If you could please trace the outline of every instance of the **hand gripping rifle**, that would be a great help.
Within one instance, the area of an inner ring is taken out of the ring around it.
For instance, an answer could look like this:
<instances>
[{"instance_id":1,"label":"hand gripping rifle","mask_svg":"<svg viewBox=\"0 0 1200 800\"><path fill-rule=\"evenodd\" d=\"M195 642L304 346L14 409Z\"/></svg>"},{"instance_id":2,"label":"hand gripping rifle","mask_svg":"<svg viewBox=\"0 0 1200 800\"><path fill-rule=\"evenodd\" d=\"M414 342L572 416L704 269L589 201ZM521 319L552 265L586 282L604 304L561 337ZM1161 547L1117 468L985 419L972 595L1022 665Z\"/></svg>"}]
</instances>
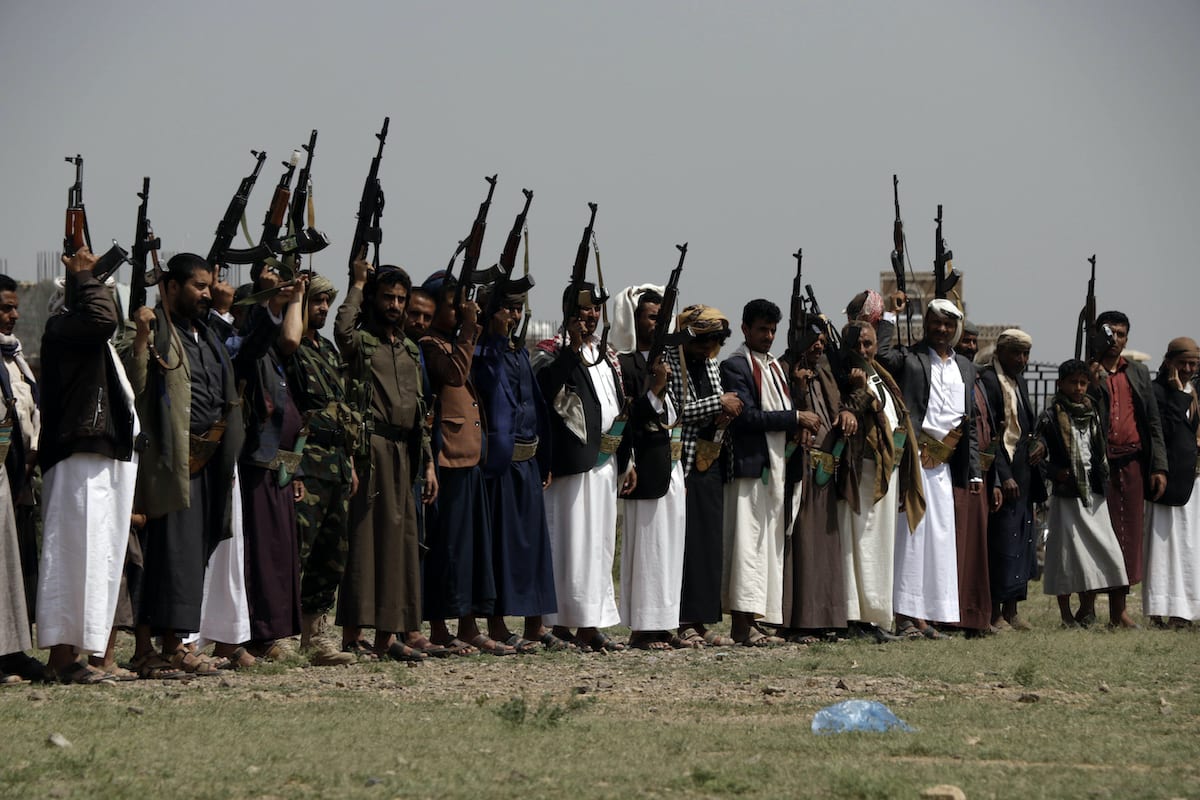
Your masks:
<instances>
[{"instance_id":1,"label":"hand gripping rifle","mask_svg":"<svg viewBox=\"0 0 1200 800\"><path fill-rule=\"evenodd\" d=\"M485 180L489 185L487 196L480 206L468 237L459 244L455 256L461 251L465 251L463 263L455 295L455 308L460 307L464 299L473 301L475 294L475 275L481 254L482 243L486 227L486 221L499 175L485 176ZM453 256L446 272L446 281L449 282L453 276L452 272L454 258Z\"/></svg>"},{"instance_id":2,"label":"hand gripping rifle","mask_svg":"<svg viewBox=\"0 0 1200 800\"><path fill-rule=\"evenodd\" d=\"M959 279L959 275L954 273L952 264L953 254L947 247L942 231L942 205L938 204L937 209L935 236L935 258L934 262L935 292L935 299L941 299L946 298L948 294L955 286Z\"/></svg>"},{"instance_id":3,"label":"hand gripping rifle","mask_svg":"<svg viewBox=\"0 0 1200 800\"><path fill-rule=\"evenodd\" d=\"M1091 272L1084 306L1081 310L1078 318L1075 343L1075 358L1081 360L1087 360L1097 355L1097 348L1095 324L1096 316L1095 281L1096 256L1094 253L1088 260L1091 267Z\"/></svg>"},{"instance_id":4,"label":"hand gripping rifle","mask_svg":"<svg viewBox=\"0 0 1200 800\"><path fill-rule=\"evenodd\" d=\"M675 315L678 298L678 286L689 243L680 245L675 245L680 254L678 264L671 272L663 293L657 317L651 346L646 363L650 369L668 346L678 346L691 337L691 332L686 329L669 334L670 324Z\"/></svg>"},{"instance_id":5,"label":"hand gripping rifle","mask_svg":"<svg viewBox=\"0 0 1200 800\"><path fill-rule=\"evenodd\" d=\"M235 263L253 263L253 258L248 261L234 260L232 258L245 258L248 251L231 251L230 246L236 234L237 227L243 216L249 196L260 173L267 156L266 151L250 151L256 158L256 163L252 173L242 179L224 214L216 230L214 241L207 256L207 261L212 268L223 271L224 264Z\"/></svg>"},{"instance_id":6,"label":"hand gripping rifle","mask_svg":"<svg viewBox=\"0 0 1200 800\"><path fill-rule=\"evenodd\" d=\"M296 188L292 197L289 218L289 234L275 243L275 249L282 259L283 269L280 276L286 281L295 277L285 272L294 272L294 266L291 262L295 261L299 255L316 253L326 248L329 244L328 236L314 227L315 213L311 201L311 167L314 155L318 130L312 129L309 144L302 146L307 154L307 159L297 178Z\"/></svg>"},{"instance_id":7,"label":"hand gripping rifle","mask_svg":"<svg viewBox=\"0 0 1200 800\"><path fill-rule=\"evenodd\" d=\"M378 176L379 168L388 131L390 117L385 117L381 130L375 135L379 143L377 153L373 159L365 181L357 215L357 221L349 256L349 274L352 281L354 274L354 263L362 252L373 243L375 248L373 263L377 269L379 265L379 249L382 237L380 221L384 204L384 196Z\"/></svg>"},{"instance_id":8,"label":"hand gripping rifle","mask_svg":"<svg viewBox=\"0 0 1200 800\"><path fill-rule=\"evenodd\" d=\"M82 193L82 178L83 160L80 154L65 157L65 161L73 163L75 167L75 181L69 190L65 222L63 253L69 258L85 245L91 250L92 245ZM97 261L92 270L94 276L102 281L127 260L127 252L113 240L112 245Z\"/></svg>"},{"instance_id":9,"label":"hand gripping rifle","mask_svg":"<svg viewBox=\"0 0 1200 800\"><path fill-rule=\"evenodd\" d=\"M905 307L906 315L906 323L909 341L912 342L912 304L907 301L906 277L905 266L906 243L900 209L898 193L898 176L894 173L893 178L894 204L895 216L893 230L893 236L894 248L891 254L891 262L896 281L897 290L906 295Z\"/></svg>"},{"instance_id":10,"label":"hand gripping rifle","mask_svg":"<svg viewBox=\"0 0 1200 800\"><path fill-rule=\"evenodd\" d=\"M141 202L138 208L135 235L133 242L131 260L132 270L128 316L133 321L136 310L146 305L147 285L157 285L161 275L158 253L162 242L154 234L148 215L148 201L150 186L150 177L144 177L142 190L138 195ZM153 264L148 271L148 260Z\"/></svg>"},{"instance_id":11,"label":"hand gripping rifle","mask_svg":"<svg viewBox=\"0 0 1200 800\"><path fill-rule=\"evenodd\" d=\"M299 160L299 152L294 150L291 159L283 162L284 172L277 185L264 219L262 233L257 244L242 249L232 248L226 250L222 262L226 264L251 264L263 261L275 255L271 245L277 238L285 220L290 196L292 179ZM246 236L249 241L249 235L247 231Z\"/></svg>"}]
</instances>

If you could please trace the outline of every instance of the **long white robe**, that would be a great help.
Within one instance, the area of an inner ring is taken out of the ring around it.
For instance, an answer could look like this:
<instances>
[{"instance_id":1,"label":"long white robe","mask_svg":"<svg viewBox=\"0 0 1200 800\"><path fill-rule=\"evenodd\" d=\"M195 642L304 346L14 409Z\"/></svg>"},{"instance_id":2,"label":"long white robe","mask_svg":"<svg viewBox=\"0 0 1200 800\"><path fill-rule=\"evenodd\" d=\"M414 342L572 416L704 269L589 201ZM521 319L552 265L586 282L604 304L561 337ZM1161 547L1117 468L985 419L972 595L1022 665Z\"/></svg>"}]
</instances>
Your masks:
<instances>
[{"instance_id":1,"label":"long white robe","mask_svg":"<svg viewBox=\"0 0 1200 800\"><path fill-rule=\"evenodd\" d=\"M957 623L959 618L956 524L953 485L948 462L929 469L921 468L926 506L925 516L911 534L904 513L896 523L895 539L893 600L895 613L913 618L948 623ZM966 388L954 358L944 360L931 350L931 381L929 402L921 429L933 438L942 439L963 421Z\"/></svg>"},{"instance_id":2,"label":"long white robe","mask_svg":"<svg viewBox=\"0 0 1200 800\"><path fill-rule=\"evenodd\" d=\"M210 557L205 574L201 614L200 632L189 638L202 648L211 643L239 644L250 640L250 619L245 580L245 557L243 527L243 512L238 471L235 465L232 493L231 522L232 536L220 542Z\"/></svg>"},{"instance_id":3,"label":"long white robe","mask_svg":"<svg viewBox=\"0 0 1200 800\"><path fill-rule=\"evenodd\" d=\"M616 539L618 473L615 456L607 459L603 465L575 475L555 476L544 494L546 516L551 538L551 547L558 612L545 617L546 624L570 627L610 627L620 622L612 578ZM587 370L601 405L601 430L609 430L620 411L612 368L602 360ZM588 363L596 362L598 354L594 345L586 345L583 354Z\"/></svg>"},{"instance_id":4,"label":"long white robe","mask_svg":"<svg viewBox=\"0 0 1200 800\"><path fill-rule=\"evenodd\" d=\"M1155 503L1148 504L1147 521L1147 533L1145 537L1145 570L1143 584L1143 610L1146 615L1178 618L1195 621L1200 619L1200 476L1198 476L1188 502L1182 506L1168 506Z\"/></svg>"},{"instance_id":5,"label":"long white robe","mask_svg":"<svg viewBox=\"0 0 1200 800\"><path fill-rule=\"evenodd\" d=\"M101 654L106 650L116 611L128 542L137 472L137 452L128 462L97 454L84 452L70 455L45 472L43 480L43 537L36 613L38 646L43 649L56 645L71 645L83 653ZM134 395L122 369L117 370L131 413ZM141 425L133 412L133 437L138 435ZM121 363L115 352L109 353L115 364Z\"/></svg>"},{"instance_id":6,"label":"long white robe","mask_svg":"<svg viewBox=\"0 0 1200 800\"><path fill-rule=\"evenodd\" d=\"M769 465L766 484L760 477L735 479L726 485L724 508L724 547L725 557L722 586L723 610L745 612L770 624L782 624L783 602L783 561L787 532L785 525L785 486L784 455L788 435L782 431L766 432ZM791 410L793 406L784 391L781 372L770 355L753 353L743 344L735 354L757 359L763 376L760 405L764 411ZM794 500L798 503L801 488L795 487Z\"/></svg>"},{"instance_id":7,"label":"long white robe","mask_svg":"<svg viewBox=\"0 0 1200 800\"><path fill-rule=\"evenodd\" d=\"M839 526L843 556L843 568L847 597L847 619L873 624L890 629L893 622L893 594L897 512L900 498L899 473L895 471L889 480L887 493L873 505L867 505L873 497L877 466L873 460L863 459L860 480L860 513L855 513L847 502L838 502ZM882 393L884 414L890 431L896 428L899 421L891 394L885 389Z\"/></svg>"},{"instance_id":8,"label":"long white robe","mask_svg":"<svg viewBox=\"0 0 1200 800\"><path fill-rule=\"evenodd\" d=\"M15 515L10 496L10 489L6 469L0 464L0 582L0 655L6 655L31 649L32 644L18 540Z\"/></svg>"},{"instance_id":9,"label":"long white robe","mask_svg":"<svg viewBox=\"0 0 1200 800\"><path fill-rule=\"evenodd\" d=\"M620 613L622 624L639 631L658 631L671 629L678 626L682 586L686 501L682 463L674 462L668 493L660 499L623 500Z\"/></svg>"}]
</instances>

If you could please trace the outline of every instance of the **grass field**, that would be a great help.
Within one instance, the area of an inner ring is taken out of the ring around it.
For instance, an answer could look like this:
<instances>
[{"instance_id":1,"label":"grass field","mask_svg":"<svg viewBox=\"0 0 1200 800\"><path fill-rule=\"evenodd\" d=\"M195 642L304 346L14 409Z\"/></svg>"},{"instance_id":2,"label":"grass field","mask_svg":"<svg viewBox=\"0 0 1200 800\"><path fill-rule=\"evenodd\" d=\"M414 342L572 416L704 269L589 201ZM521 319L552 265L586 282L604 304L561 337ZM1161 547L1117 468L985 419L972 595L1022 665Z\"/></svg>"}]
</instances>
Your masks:
<instances>
[{"instance_id":1,"label":"grass field","mask_svg":"<svg viewBox=\"0 0 1200 800\"><path fill-rule=\"evenodd\" d=\"M409 668L391 663L311 670L294 661L187 683L133 683L96 687L26 686L1 690L0 796L30 798L618 797L917 797L920 789L949 782L973 798L1200 798L1200 632L1060 630L1052 600L1032 593L1022 612L1038 629L980 640L914 641L881 646L861 641L759 650L732 648L691 652L450 659ZM912 733L813 735L809 725L818 708L848 698L879 699L917 730ZM55 732L72 742L67 748L47 743Z\"/></svg>"}]
</instances>

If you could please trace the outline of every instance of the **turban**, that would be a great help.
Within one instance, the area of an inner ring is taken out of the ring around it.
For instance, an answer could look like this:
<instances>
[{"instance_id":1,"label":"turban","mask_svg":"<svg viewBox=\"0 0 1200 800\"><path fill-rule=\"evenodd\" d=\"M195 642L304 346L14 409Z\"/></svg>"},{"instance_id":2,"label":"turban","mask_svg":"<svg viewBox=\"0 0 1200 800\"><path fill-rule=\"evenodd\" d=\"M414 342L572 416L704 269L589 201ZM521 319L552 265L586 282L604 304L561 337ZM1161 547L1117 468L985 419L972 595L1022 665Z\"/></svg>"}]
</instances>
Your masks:
<instances>
[{"instance_id":1,"label":"turban","mask_svg":"<svg viewBox=\"0 0 1200 800\"><path fill-rule=\"evenodd\" d=\"M695 339L708 339L712 344L707 354L709 358L715 358L725 340L731 335L730 321L716 308L704 305L697 304L686 307L676 318L676 330L688 330Z\"/></svg>"},{"instance_id":2,"label":"turban","mask_svg":"<svg viewBox=\"0 0 1200 800\"><path fill-rule=\"evenodd\" d=\"M964 315L962 311L952 302L944 298L936 298L928 303L926 314L931 312L950 317L956 321L956 330L951 339L950 346L955 347L962 336Z\"/></svg>"},{"instance_id":3,"label":"turban","mask_svg":"<svg viewBox=\"0 0 1200 800\"><path fill-rule=\"evenodd\" d=\"M997 338L996 349L1015 347L1024 349L1028 349L1032 347L1032 337L1027 333L1019 329L1012 328L1002 331Z\"/></svg>"},{"instance_id":4,"label":"turban","mask_svg":"<svg viewBox=\"0 0 1200 800\"><path fill-rule=\"evenodd\" d=\"M644 285L626 287L615 296L613 322L609 337L609 343L615 351L623 353L635 350L637 346L636 316L639 297L650 290L662 297L664 290L662 286L646 284Z\"/></svg>"},{"instance_id":5,"label":"turban","mask_svg":"<svg viewBox=\"0 0 1200 800\"><path fill-rule=\"evenodd\" d=\"M1183 356L1185 357L1200 358L1200 348L1194 340L1188 337L1177 337L1168 344L1167 352L1165 356L1166 359L1171 359Z\"/></svg>"},{"instance_id":6,"label":"turban","mask_svg":"<svg viewBox=\"0 0 1200 800\"><path fill-rule=\"evenodd\" d=\"M337 290L329 279L317 273L312 273L310 277L306 296L310 299L318 296L321 294L328 294L330 303L337 297Z\"/></svg>"},{"instance_id":7,"label":"turban","mask_svg":"<svg viewBox=\"0 0 1200 800\"><path fill-rule=\"evenodd\" d=\"M978 327L973 321L963 319L963 334L970 334L978 336L980 332Z\"/></svg>"},{"instance_id":8,"label":"turban","mask_svg":"<svg viewBox=\"0 0 1200 800\"><path fill-rule=\"evenodd\" d=\"M868 289L853 298L846 310L849 321L859 320L868 322L875 326L881 318L884 308L883 298L878 292Z\"/></svg>"},{"instance_id":9,"label":"turban","mask_svg":"<svg viewBox=\"0 0 1200 800\"><path fill-rule=\"evenodd\" d=\"M438 297L447 280L447 270L438 270L433 273L421 284L421 288L427 291L433 296ZM450 280L453 281L452 275Z\"/></svg>"}]
</instances>

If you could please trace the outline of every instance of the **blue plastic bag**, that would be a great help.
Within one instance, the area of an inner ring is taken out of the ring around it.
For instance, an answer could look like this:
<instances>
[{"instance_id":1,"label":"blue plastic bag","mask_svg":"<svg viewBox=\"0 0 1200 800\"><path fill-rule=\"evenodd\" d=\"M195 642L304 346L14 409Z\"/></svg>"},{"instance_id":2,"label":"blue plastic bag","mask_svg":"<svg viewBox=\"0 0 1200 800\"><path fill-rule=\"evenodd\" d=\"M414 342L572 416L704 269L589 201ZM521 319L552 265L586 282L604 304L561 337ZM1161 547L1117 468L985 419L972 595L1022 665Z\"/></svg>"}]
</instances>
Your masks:
<instances>
[{"instance_id":1,"label":"blue plastic bag","mask_svg":"<svg viewBox=\"0 0 1200 800\"><path fill-rule=\"evenodd\" d=\"M821 709L814 716L811 727L814 733L826 734L856 731L871 731L884 732L894 729L906 732L914 732L913 728L897 717L884 705L878 701L858 700L848 700Z\"/></svg>"}]
</instances>

